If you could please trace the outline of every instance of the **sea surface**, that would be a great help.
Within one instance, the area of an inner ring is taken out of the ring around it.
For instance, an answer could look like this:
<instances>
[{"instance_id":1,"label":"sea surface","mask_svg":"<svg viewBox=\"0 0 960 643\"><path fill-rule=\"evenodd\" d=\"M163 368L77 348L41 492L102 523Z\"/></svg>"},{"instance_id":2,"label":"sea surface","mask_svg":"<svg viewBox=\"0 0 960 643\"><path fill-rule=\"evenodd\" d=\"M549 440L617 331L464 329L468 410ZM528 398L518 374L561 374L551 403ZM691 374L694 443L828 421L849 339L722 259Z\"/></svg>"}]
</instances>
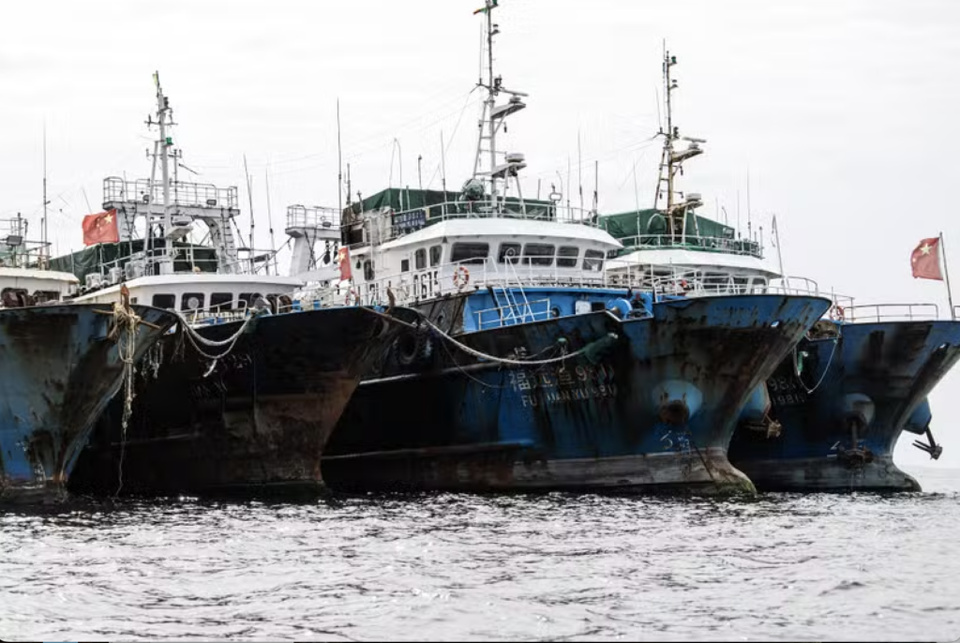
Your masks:
<instances>
[{"instance_id":1,"label":"sea surface","mask_svg":"<svg viewBox=\"0 0 960 643\"><path fill-rule=\"evenodd\" d=\"M960 640L960 469L912 469L927 489L924 493L895 495L766 495L740 500L618 497L562 494L531 496L408 495L341 496L314 503L206 502L185 498L165 501L75 504L61 510L0 512L0 640L432 640L449 639L848 640Z\"/></svg>"}]
</instances>

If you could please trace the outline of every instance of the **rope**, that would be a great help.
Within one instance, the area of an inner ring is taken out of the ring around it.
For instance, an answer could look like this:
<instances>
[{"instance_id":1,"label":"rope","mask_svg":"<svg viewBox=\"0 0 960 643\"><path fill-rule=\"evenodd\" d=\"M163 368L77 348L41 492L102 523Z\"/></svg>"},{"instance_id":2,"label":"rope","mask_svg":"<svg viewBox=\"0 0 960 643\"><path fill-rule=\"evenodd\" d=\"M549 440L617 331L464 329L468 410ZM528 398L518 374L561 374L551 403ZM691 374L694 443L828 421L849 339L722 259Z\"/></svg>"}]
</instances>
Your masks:
<instances>
[{"instance_id":1,"label":"rope","mask_svg":"<svg viewBox=\"0 0 960 643\"><path fill-rule=\"evenodd\" d=\"M503 364L517 366L531 366L551 364L560 362L577 357L591 349L591 344L571 353L562 355L559 357L541 360L518 360L493 356L482 352L465 345L450 336L424 317L423 322L438 334L444 339L464 352L480 359L483 359ZM615 333L608 333L607 337L616 338Z\"/></svg>"},{"instance_id":2,"label":"rope","mask_svg":"<svg viewBox=\"0 0 960 643\"><path fill-rule=\"evenodd\" d=\"M199 355L213 362L204 377L208 376L214 369L218 361L231 353L239 339L257 316L253 315L246 318L240 328L232 335L224 340L217 341L206 339L193 328L181 314L177 313L180 320L180 326L188 340ZM224 351L216 355L209 354L200 347L201 343L204 347L220 348L226 346Z\"/></svg>"},{"instance_id":3,"label":"rope","mask_svg":"<svg viewBox=\"0 0 960 643\"><path fill-rule=\"evenodd\" d=\"M808 388L803 381L801 376L798 356L799 350L799 343L792 352L794 371L795 376L808 395L813 393L817 390L824 380L829 370L835 355L836 349L842 334L842 326L838 326L838 336L833 339L833 346L827 363L818 381L812 388Z\"/></svg>"},{"instance_id":4,"label":"rope","mask_svg":"<svg viewBox=\"0 0 960 643\"><path fill-rule=\"evenodd\" d=\"M128 309L118 302L114 302L113 306L114 328L117 334L115 339L117 346L119 360L123 364L124 398L124 405L121 424L122 431L120 460L118 466L118 488L114 495L115 500L119 495L123 484L122 472L128 424L132 413L132 402L135 396L134 385L137 330L142 319L132 309Z\"/></svg>"}]
</instances>

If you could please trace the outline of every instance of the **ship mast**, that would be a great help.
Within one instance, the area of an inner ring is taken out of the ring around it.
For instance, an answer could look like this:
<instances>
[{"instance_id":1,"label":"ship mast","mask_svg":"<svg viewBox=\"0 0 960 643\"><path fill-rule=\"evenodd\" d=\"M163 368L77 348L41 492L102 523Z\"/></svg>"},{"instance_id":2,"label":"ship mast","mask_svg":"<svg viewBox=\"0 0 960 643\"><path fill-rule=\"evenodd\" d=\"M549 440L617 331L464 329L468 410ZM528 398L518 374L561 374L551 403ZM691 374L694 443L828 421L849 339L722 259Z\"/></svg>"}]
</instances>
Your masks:
<instances>
[{"instance_id":1,"label":"ship mast","mask_svg":"<svg viewBox=\"0 0 960 643\"><path fill-rule=\"evenodd\" d=\"M672 77L671 68L677 64L677 58L668 51L664 42L664 55L662 64L664 84L664 97L666 112L666 131L660 130L659 134L665 136L655 200L655 208L661 209L661 201L665 201L665 210L671 241L679 235L682 240L685 235L685 222L687 210L701 205L698 195L690 194L685 200L678 202L676 197L679 193L675 189L677 172L682 173L682 163L688 159L704 153L699 144L706 143L705 139L680 136L679 127L673 125L672 110L673 105L672 94L678 87L677 80ZM688 148L677 150L675 143L681 139L689 143Z\"/></svg>"},{"instance_id":2,"label":"ship mast","mask_svg":"<svg viewBox=\"0 0 960 643\"><path fill-rule=\"evenodd\" d=\"M485 5L473 13L484 13L486 18L487 79L479 78L478 85L486 90L486 96L479 124L479 135L473 175L474 179L484 175L490 176L490 199L494 207L499 209L500 193L498 179L503 179L505 186L508 178L517 176L517 172L525 166L522 155L508 155L506 163L498 166L496 136L506 117L526 107L520 97L527 97L526 93L508 90L502 86L502 77L495 76L493 51L494 37L499 34L499 26L493 22L492 15L494 9L498 8L498 0L485 0ZM501 93L511 94L508 104L496 106L496 98ZM489 168L481 170L482 159L485 151L488 156Z\"/></svg>"},{"instance_id":3,"label":"ship mast","mask_svg":"<svg viewBox=\"0 0 960 643\"><path fill-rule=\"evenodd\" d=\"M172 111L170 107L168 98L163 94L159 79L159 74L155 71L154 76L157 101L157 122L159 133L158 147L161 167L163 202L162 206L163 232L164 243L158 260L161 274L173 274L173 255L171 249L173 229L170 196L169 147L173 145L172 138L168 136L167 131L168 126L172 126ZM153 190L151 185L150 195L151 203L153 198ZM151 206L150 214L154 213Z\"/></svg>"}]
</instances>

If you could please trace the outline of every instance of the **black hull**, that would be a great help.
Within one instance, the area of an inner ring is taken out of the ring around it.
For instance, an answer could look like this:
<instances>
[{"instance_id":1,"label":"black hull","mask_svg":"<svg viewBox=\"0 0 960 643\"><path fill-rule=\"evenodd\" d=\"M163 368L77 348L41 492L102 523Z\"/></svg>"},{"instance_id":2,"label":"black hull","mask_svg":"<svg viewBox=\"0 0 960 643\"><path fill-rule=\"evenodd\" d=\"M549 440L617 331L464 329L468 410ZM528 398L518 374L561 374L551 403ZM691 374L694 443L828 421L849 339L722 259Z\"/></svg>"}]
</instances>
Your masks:
<instances>
[{"instance_id":1,"label":"black hull","mask_svg":"<svg viewBox=\"0 0 960 643\"><path fill-rule=\"evenodd\" d=\"M114 400L94 434L77 467L71 487L75 492L97 494L129 493L150 495L255 493L293 495L321 492L324 486L319 462L328 438L362 376L383 354L399 327L382 316L361 307L344 307L258 318L241 336L228 356L217 361L215 368L181 335L167 337L162 345L163 359L155 380L148 374L137 382L139 391L125 438L120 428L121 400ZM201 335L217 342L237 332L240 322L202 328Z\"/></svg>"}]
</instances>

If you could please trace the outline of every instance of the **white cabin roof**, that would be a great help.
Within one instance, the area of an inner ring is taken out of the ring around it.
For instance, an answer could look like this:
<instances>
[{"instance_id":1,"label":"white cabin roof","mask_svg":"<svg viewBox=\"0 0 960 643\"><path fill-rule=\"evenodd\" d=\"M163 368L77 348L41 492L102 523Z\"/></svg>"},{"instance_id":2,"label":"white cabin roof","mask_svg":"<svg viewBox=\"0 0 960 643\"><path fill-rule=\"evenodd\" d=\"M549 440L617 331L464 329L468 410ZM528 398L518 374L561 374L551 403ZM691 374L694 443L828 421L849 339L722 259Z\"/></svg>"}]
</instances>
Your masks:
<instances>
[{"instance_id":1,"label":"white cabin roof","mask_svg":"<svg viewBox=\"0 0 960 643\"><path fill-rule=\"evenodd\" d=\"M181 292L191 288L206 288L221 287L232 291L242 286L249 289L280 288L284 293L294 291L304 285L304 280L293 277L266 275L200 273L173 273L175 274L145 276L87 293L74 299L78 302L97 299L119 292L121 285L126 285L131 292L140 288L167 288Z\"/></svg>"},{"instance_id":2,"label":"white cabin roof","mask_svg":"<svg viewBox=\"0 0 960 643\"><path fill-rule=\"evenodd\" d=\"M623 248L621 243L604 230L583 224L504 217L476 217L450 220L439 222L385 243L379 248L383 250L398 249L410 245L427 243L447 237L449 241L456 237L490 237L504 238L519 237L579 241L587 241L606 246L608 251Z\"/></svg>"},{"instance_id":3,"label":"white cabin roof","mask_svg":"<svg viewBox=\"0 0 960 643\"><path fill-rule=\"evenodd\" d=\"M652 248L633 251L608 261L607 266L608 273L627 266L642 266L646 265L663 266L674 266L682 268L709 270L714 269L750 272L770 278L781 277L780 272L767 260L748 255L694 250L678 248Z\"/></svg>"},{"instance_id":4,"label":"white cabin roof","mask_svg":"<svg viewBox=\"0 0 960 643\"><path fill-rule=\"evenodd\" d=\"M63 272L24 268L4 267L0 267L0 283L6 284L12 282L15 288L18 280L29 280L32 284L38 281L49 282L54 282L60 284L78 284L79 280L72 274Z\"/></svg>"}]
</instances>

